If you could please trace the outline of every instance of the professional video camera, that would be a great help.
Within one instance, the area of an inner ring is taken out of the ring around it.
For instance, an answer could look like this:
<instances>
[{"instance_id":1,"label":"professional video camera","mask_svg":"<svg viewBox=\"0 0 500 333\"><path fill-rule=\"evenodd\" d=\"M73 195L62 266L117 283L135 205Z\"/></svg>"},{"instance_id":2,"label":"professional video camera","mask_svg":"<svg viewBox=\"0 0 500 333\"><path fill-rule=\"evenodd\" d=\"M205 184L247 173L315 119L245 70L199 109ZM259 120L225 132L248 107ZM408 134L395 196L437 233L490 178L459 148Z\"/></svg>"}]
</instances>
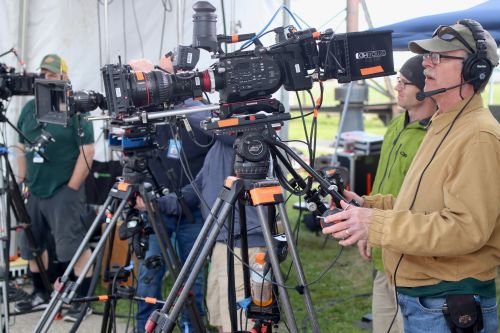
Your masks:
<instances>
[{"instance_id":1,"label":"professional video camera","mask_svg":"<svg viewBox=\"0 0 500 333\"><path fill-rule=\"evenodd\" d=\"M17 95L34 95L34 80L40 77L38 74L32 73L16 73L14 68L8 67L5 63L0 63L0 99L5 100L11 97Z\"/></svg>"},{"instance_id":2,"label":"professional video camera","mask_svg":"<svg viewBox=\"0 0 500 333\"><path fill-rule=\"evenodd\" d=\"M199 1L193 7L194 37L192 47L180 47L173 64L180 69L194 68L193 64L199 56L194 50L203 49L213 52L218 61L204 71L189 71L172 74L159 70L155 70L148 73L132 71L131 67L120 63L104 65L102 71L109 113L113 119L120 120L137 114L138 109L154 105L160 106L167 105L189 98L201 98L203 93L218 91L220 95L220 118L224 119L236 114L251 114L258 111L275 112L283 111L276 104L261 102L267 99L282 86L289 91L311 90L314 80L337 79L340 83L395 74L393 66L391 31L363 32L340 34L334 34L332 30L321 32L311 29L297 31L293 26L273 29L276 35L277 43L265 48L255 34L233 36L215 35L216 20L215 9L209 2ZM230 53L224 53L221 48L222 43L240 42L246 40L251 41L255 46L254 50L248 51L240 50Z\"/></svg>"},{"instance_id":3,"label":"professional video camera","mask_svg":"<svg viewBox=\"0 0 500 333\"><path fill-rule=\"evenodd\" d=\"M35 81L34 88L36 108L36 117L38 121L43 122L68 126L72 116L78 113L85 113L94 110L98 107L102 109L106 109L107 105L105 97L98 92L81 90L82 91L73 91L72 86L70 81L37 79Z\"/></svg>"}]
</instances>

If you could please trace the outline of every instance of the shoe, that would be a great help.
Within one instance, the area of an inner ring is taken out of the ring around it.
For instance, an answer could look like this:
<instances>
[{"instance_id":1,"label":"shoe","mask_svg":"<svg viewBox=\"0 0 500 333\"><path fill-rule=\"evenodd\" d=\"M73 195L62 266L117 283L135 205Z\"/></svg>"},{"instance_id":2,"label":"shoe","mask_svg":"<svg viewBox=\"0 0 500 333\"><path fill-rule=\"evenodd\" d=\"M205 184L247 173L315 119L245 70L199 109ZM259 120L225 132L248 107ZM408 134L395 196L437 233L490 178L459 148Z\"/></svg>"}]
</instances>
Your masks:
<instances>
[{"instance_id":1,"label":"shoe","mask_svg":"<svg viewBox=\"0 0 500 333\"><path fill-rule=\"evenodd\" d=\"M18 313L24 313L47 308L49 301L49 295L46 293L38 291L34 291L34 292L30 294L26 300L18 302L15 306L15 311Z\"/></svg>"},{"instance_id":2,"label":"shoe","mask_svg":"<svg viewBox=\"0 0 500 333\"><path fill-rule=\"evenodd\" d=\"M90 306L86 307L86 303L73 303L71 307L66 313L63 318L64 321L72 322L76 322L83 311L86 311L85 315L83 316L82 320L86 319L91 313L92 315L92 310Z\"/></svg>"}]
</instances>

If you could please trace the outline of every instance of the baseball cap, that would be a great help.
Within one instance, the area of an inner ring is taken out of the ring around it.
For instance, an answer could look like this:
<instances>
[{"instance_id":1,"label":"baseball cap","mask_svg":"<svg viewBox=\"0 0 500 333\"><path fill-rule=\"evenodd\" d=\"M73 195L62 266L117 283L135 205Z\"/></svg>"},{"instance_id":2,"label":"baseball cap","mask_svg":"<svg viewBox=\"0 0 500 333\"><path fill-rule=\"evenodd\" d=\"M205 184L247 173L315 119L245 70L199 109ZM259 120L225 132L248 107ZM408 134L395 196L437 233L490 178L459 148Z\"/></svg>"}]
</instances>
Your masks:
<instances>
[{"instance_id":1,"label":"baseball cap","mask_svg":"<svg viewBox=\"0 0 500 333\"><path fill-rule=\"evenodd\" d=\"M56 54L48 54L43 58L39 67L41 69L45 69L58 74L67 74L68 72L68 67L64 59Z\"/></svg>"},{"instance_id":2,"label":"baseball cap","mask_svg":"<svg viewBox=\"0 0 500 333\"><path fill-rule=\"evenodd\" d=\"M463 50L471 54L477 52L476 44L471 30L465 25L459 23L449 26L439 26L431 39L418 40L410 42L408 46L411 51L418 54L422 54L432 52L443 52L459 50ZM497 44L488 31L483 30L486 44L487 47L486 54L487 59L495 66L497 66L499 62L499 57L497 53Z\"/></svg>"},{"instance_id":3,"label":"baseball cap","mask_svg":"<svg viewBox=\"0 0 500 333\"><path fill-rule=\"evenodd\" d=\"M416 86L420 91L423 91L425 84L425 77L423 73L424 69L422 65L423 59L423 55L417 55L407 60L401 68L399 72L410 82Z\"/></svg>"}]
</instances>

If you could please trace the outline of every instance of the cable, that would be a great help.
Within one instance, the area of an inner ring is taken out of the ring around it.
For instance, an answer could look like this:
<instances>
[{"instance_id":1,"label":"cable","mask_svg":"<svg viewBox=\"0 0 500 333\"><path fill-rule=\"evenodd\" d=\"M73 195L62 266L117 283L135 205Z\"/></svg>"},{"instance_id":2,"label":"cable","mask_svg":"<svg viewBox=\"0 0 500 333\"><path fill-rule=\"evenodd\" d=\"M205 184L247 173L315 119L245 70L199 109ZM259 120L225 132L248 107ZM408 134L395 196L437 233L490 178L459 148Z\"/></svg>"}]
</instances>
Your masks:
<instances>
[{"instance_id":1,"label":"cable","mask_svg":"<svg viewBox=\"0 0 500 333\"><path fill-rule=\"evenodd\" d=\"M263 33L264 32L268 29L271 23L273 22L280 10L284 10L290 15L297 25L300 30L302 30L302 28L291 11L285 6L280 6L275 12L272 17L264 27L261 31L260 31L252 38L247 41L242 45L241 49L245 48L248 45L253 43L256 39L261 37Z\"/></svg>"},{"instance_id":2,"label":"cable","mask_svg":"<svg viewBox=\"0 0 500 333\"><path fill-rule=\"evenodd\" d=\"M220 0L220 6L222 14L222 18L223 30L224 35L227 36L227 29L226 20L225 9L224 0ZM224 43L224 52L227 53L227 43Z\"/></svg>"},{"instance_id":3,"label":"cable","mask_svg":"<svg viewBox=\"0 0 500 333\"><path fill-rule=\"evenodd\" d=\"M401 254L396 266L394 276L394 288L395 304L397 305L398 303L398 298L396 278L398 269L401 262L404 256L404 254ZM390 333L391 330L395 321L399 310L399 306L397 306L396 305L396 310L390 324L388 328L387 333Z\"/></svg>"},{"instance_id":4,"label":"cable","mask_svg":"<svg viewBox=\"0 0 500 333\"><path fill-rule=\"evenodd\" d=\"M134 20L136 28L138 35L141 51L142 58L144 58L144 49L143 42L142 38L138 21L137 14L135 6L135 0L132 0L132 5L134 17Z\"/></svg>"},{"instance_id":5,"label":"cable","mask_svg":"<svg viewBox=\"0 0 500 333\"><path fill-rule=\"evenodd\" d=\"M79 139L80 146L79 149L81 152L85 162L87 169L89 173L85 178L85 179L90 178L92 181L96 189L98 188L97 180L93 177L91 167L87 159L85 152L83 148L84 145L82 136L84 134L83 129L81 125L81 119L79 113L76 118L77 122L77 135ZM82 135L80 135L81 132Z\"/></svg>"},{"instance_id":6,"label":"cable","mask_svg":"<svg viewBox=\"0 0 500 333\"><path fill-rule=\"evenodd\" d=\"M439 143L432 155L431 158L425 167L420 175L417 185L409 210L411 211L415 203L418 192L424 175L428 168L431 164L435 157L438 151L458 119L463 112L467 107L472 100L476 94L473 94L458 113L452 121L447 131ZM394 274L394 286L396 298L396 304L397 302L397 284L396 280L397 274L398 269L401 262L404 257L404 252L400 257L395 269ZM397 315L399 307L396 307L396 311L387 332L391 332L390 331Z\"/></svg>"},{"instance_id":7,"label":"cable","mask_svg":"<svg viewBox=\"0 0 500 333\"><path fill-rule=\"evenodd\" d=\"M123 34L124 52L124 58L126 62L128 60L127 53L127 45L126 28L127 24L126 23L126 13L125 0L122 0L122 30Z\"/></svg>"},{"instance_id":8,"label":"cable","mask_svg":"<svg viewBox=\"0 0 500 333\"><path fill-rule=\"evenodd\" d=\"M301 119L299 118L307 117L313 114L312 110L311 112L304 114L303 116L291 117L290 120Z\"/></svg>"},{"instance_id":9,"label":"cable","mask_svg":"<svg viewBox=\"0 0 500 333\"><path fill-rule=\"evenodd\" d=\"M172 5L171 0L162 0L162 5L164 9L163 14L162 26L160 44L159 55L159 59L161 58L163 54L162 49L163 51L163 45L165 30L166 18L167 12L172 12Z\"/></svg>"},{"instance_id":10,"label":"cable","mask_svg":"<svg viewBox=\"0 0 500 333\"><path fill-rule=\"evenodd\" d=\"M341 14L346 11L347 11L347 8L343 8L343 9L339 11L339 12L329 19L326 22L319 26L318 30L322 30L325 26L334 20Z\"/></svg>"}]
</instances>

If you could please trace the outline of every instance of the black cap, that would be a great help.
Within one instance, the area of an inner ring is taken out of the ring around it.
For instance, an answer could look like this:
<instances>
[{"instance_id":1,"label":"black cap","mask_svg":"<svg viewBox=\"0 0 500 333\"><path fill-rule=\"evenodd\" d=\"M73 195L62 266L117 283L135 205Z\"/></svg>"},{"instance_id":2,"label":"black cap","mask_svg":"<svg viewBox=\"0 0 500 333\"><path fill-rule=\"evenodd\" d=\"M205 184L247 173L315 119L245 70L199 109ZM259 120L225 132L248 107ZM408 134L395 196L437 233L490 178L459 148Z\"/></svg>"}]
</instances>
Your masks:
<instances>
[{"instance_id":1,"label":"black cap","mask_svg":"<svg viewBox=\"0 0 500 333\"><path fill-rule=\"evenodd\" d=\"M401 67L400 72L407 80L417 86L420 91L423 91L425 84L425 77L423 73L424 69L422 65L423 59L423 55L418 55L411 58L405 62L405 64Z\"/></svg>"}]
</instances>

